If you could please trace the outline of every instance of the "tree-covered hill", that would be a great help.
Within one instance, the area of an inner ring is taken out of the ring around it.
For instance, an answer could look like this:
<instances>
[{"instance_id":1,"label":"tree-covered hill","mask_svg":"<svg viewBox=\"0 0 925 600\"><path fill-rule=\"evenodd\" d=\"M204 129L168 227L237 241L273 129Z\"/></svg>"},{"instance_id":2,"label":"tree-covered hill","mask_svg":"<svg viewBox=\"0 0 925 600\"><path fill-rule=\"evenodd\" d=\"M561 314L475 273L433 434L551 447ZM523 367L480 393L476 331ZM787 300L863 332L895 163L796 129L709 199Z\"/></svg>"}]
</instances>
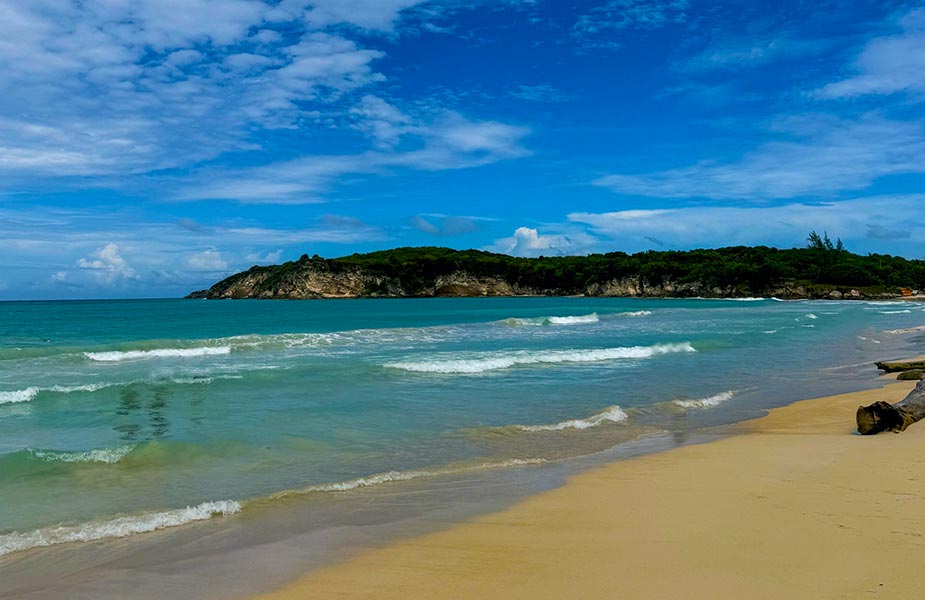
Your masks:
<instances>
[{"instance_id":1,"label":"tree-covered hill","mask_svg":"<svg viewBox=\"0 0 925 600\"><path fill-rule=\"evenodd\" d=\"M269 298L533 294L550 295L684 296L743 296L776 295L786 297L877 297L900 295L900 288L925 288L925 261L876 254L860 255L845 251L840 241L833 244L829 238L812 233L806 248L734 247L685 251L648 251L630 255L622 252L576 256L524 258L475 250L460 251L441 247L409 247L329 259L307 256L275 266L254 267L189 296L200 298Z\"/></svg>"}]
</instances>

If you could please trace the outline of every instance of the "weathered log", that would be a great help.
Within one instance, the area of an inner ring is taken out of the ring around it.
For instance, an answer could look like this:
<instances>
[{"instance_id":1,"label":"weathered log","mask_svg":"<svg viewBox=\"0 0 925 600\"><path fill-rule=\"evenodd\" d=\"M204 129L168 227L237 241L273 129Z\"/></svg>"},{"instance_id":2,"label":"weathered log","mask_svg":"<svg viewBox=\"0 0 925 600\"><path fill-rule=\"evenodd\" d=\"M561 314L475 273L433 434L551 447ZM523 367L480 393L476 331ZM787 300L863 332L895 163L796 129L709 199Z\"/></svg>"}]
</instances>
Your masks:
<instances>
[{"instance_id":1,"label":"weathered log","mask_svg":"<svg viewBox=\"0 0 925 600\"><path fill-rule=\"evenodd\" d=\"M925 380L921 380L911 392L901 401L892 405L883 401L878 401L868 406L861 406L857 408L856 419L858 432L863 435L872 435L884 431L902 432L909 426L925 417Z\"/></svg>"},{"instance_id":2,"label":"weathered log","mask_svg":"<svg viewBox=\"0 0 925 600\"><path fill-rule=\"evenodd\" d=\"M899 372L917 369L925 369L925 361L911 361L907 362L876 362L875 364L877 368L886 372L886 373Z\"/></svg>"}]
</instances>

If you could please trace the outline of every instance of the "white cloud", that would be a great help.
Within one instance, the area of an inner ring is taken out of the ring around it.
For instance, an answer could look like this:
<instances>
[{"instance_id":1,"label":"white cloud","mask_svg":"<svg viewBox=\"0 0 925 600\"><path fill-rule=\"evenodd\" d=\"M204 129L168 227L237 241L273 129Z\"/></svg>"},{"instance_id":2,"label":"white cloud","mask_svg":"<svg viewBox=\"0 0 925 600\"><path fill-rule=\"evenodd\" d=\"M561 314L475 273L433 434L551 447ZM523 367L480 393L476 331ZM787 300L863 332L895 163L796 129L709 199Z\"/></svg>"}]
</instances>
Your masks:
<instances>
[{"instance_id":1,"label":"white cloud","mask_svg":"<svg viewBox=\"0 0 925 600\"><path fill-rule=\"evenodd\" d=\"M569 222L588 226L593 234L599 238L598 247L625 250L639 250L653 247L652 238L672 247L683 248L765 244L788 247L802 245L809 230L827 231L834 236L864 244L864 240L884 239L884 232L892 232L887 240L894 248L916 238L915 232L925 232L925 217L918 216L925 196L911 195L862 198L838 202L810 204L798 203L760 207L702 206L671 209L618 211L606 213L577 212L568 215Z\"/></svg>"},{"instance_id":2,"label":"white cloud","mask_svg":"<svg viewBox=\"0 0 925 600\"><path fill-rule=\"evenodd\" d=\"M782 136L781 140L768 142L734 162L703 161L687 167L641 174L614 174L598 178L593 184L624 194L666 198L701 197L719 199L759 200L805 196L827 197L841 191L861 190L887 175L925 172L925 165L920 158L925 155L925 123L914 121L891 121L872 113L856 119L840 119L825 115L807 115L779 119L771 132Z\"/></svg>"},{"instance_id":3,"label":"white cloud","mask_svg":"<svg viewBox=\"0 0 925 600\"><path fill-rule=\"evenodd\" d=\"M824 86L816 92L817 96L824 98L847 98L873 94L888 94L907 91L920 93L925 92L925 8L919 8L908 13L898 21L899 32L892 35L880 36L870 40L855 61L854 68L856 75Z\"/></svg>"},{"instance_id":4,"label":"white cloud","mask_svg":"<svg viewBox=\"0 0 925 600\"><path fill-rule=\"evenodd\" d=\"M594 241L584 233L578 232L572 235L559 234L541 235L536 228L518 227L512 237L500 239L485 249L490 251L525 257L534 257L542 255L561 255L586 253Z\"/></svg>"},{"instance_id":5,"label":"white cloud","mask_svg":"<svg viewBox=\"0 0 925 600\"><path fill-rule=\"evenodd\" d=\"M124 280L136 279L137 275L122 256L120 246L111 242L99 248L87 258L79 258L76 264L79 268L90 270L95 278L106 284L112 284Z\"/></svg>"},{"instance_id":6,"label":"white cloud","mask_svg":"<svg viewBox=\"0 0 925 600\"><path fill-rule=\"evenodd\" d=\"M252 203L302 204L324 202L323 196L338 177L350 174L390 173L402 169L430 171L468 168L508 159L523 157L531 153L522 145L522 139L530 132L527 128L491 121L472 121L455 112L445 112L438 115L423 117L433 121L414 120L400 126L394 122L395 131L414 139L419 149L407 150L380 149L353 155L316 156L277 163L265 167L219 172L203 172L200 177L203 181L187 187L176 198L182 200L230 199ZM380 141L391 136L373 127L372 135ZM375 101L376 108L383 109L382 105Z\"/></svg>"},{"instance_id":7,"label":"white cloud","mask_svg":"<svg viewBox=\"0 0 925 600\"><path fill-rule=\"evenodd\" d=\"M212 272L219 272L227 270L228 264L226 260L222 257L221 253L213 249L207 249L200 252L188 255L185 260L185 264L188 269L193 271Z\"/></svg>"},{"instance_id":8,"label":"white cloud","mask_svg":"<svg viewBox=\"0 0 925 600\"><path fill-rule=\"evenodd\" d=\"M258 129L311 127L322 115L318 108L336 114L343 109L333 104L345 94L385 80L372 65L385 54L340 35L312 29L302 19L307 2L294 2L286 20L268 24L288 31L287 37L265 27L279 6L256 0L38 0L28 3L0 0L0 115L0 175L24 178L34 176L122 176L179 166L211 158L230 150L257 149L249 137ZM316 2L311 12L326 14L325 25L345 21L373 28L395 22L403 3L353 2L353 8L339 2Z\"/></svg>"},{"instance_id":9,"label":"white cloud","mask_svg":"<svg viewBox=\"0 0 925 600\"><path fill-rule=\"evenodd\" d=\"M333 23L346 22L365 29L385 31L391 31L401 11L423 3L424 0L313 0L305 18L314 26L325 26Z\"/></svg>"}]
</instances>

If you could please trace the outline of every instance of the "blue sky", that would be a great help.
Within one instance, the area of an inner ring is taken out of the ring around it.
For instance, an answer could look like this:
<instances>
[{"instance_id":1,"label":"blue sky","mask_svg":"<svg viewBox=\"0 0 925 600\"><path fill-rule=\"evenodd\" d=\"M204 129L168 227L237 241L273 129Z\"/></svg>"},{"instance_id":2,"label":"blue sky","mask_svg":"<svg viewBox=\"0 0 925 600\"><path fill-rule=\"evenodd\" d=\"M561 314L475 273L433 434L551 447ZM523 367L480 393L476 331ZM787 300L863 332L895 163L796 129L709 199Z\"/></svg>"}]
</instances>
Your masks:
<instances>
[{"instance_id":1,"label":"blue sky","mask_svg":"<svg viewBox=\"0 0 925 600\"><path fill-rule=\"evenodd\" d=\"M0 294L0 299L177 296L239 270L317 253L328 257L412 244L478 248L526 256L753 244L800 246L810 229L827 230L853 250L925 257L925 192L925 4L886 1L700 2L696 0L468 0L220 0L0 0Z\"/></svg>"}]
</instances>

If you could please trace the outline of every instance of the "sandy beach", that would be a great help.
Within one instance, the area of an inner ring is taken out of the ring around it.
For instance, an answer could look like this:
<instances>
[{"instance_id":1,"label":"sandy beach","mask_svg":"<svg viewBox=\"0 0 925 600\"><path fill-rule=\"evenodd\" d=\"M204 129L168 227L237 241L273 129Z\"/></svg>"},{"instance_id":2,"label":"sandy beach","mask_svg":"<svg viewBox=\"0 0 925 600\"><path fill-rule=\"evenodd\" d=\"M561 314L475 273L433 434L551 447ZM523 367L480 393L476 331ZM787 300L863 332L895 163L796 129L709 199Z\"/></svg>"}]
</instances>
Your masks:
<instances>
[{"instance_id":1,"label":"sandy beach","mask_svg":"<svg viewBox=\"0 0 925 600\"><path fill-rule=\"evenodd\" d=\"M738 436L610 464L577 475L560 488L527 499L507 509L435 533L366 552L339 564L310 573L287 587L259 598L266 600L325 598L911 598L923 595L925 575L921 570L925 525L925 425L915 425L904 433L863 437L853 434L855 407L881 399L897 402L913 387L914 382L900 382L878 389L800 402L737 426Z\"/></svg>"}]
</instances>

